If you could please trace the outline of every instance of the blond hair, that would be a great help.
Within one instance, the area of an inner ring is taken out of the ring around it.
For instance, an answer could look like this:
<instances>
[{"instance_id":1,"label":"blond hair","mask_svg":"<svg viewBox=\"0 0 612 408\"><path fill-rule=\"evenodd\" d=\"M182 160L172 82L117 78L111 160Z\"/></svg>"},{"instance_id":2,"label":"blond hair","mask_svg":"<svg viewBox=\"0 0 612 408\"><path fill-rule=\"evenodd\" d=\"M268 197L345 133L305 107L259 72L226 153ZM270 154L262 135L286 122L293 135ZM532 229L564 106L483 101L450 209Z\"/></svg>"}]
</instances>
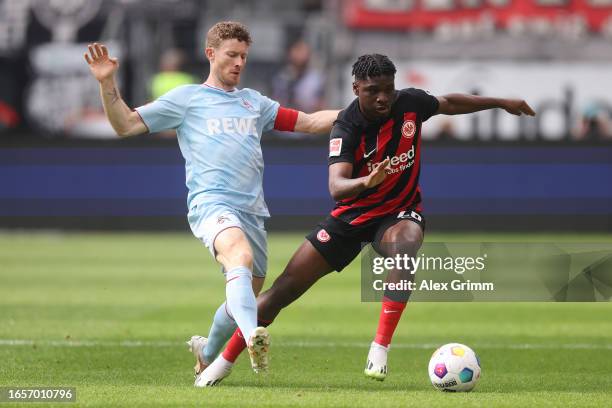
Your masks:
<instances>
[{"instance_id":1,"label":"blond hair","mask_svg":"<svg viewBox=\"0 0 612 408\"><path fill-rule=\"evenodd\" d=\"M244 42L249 46L251 45L252 41L247 27L242 23L231 21L224 21L216 23L208 32L206 39L206 48L218 48L223 40L236 39L239 41Z\"/></svg>"}]
</instances>

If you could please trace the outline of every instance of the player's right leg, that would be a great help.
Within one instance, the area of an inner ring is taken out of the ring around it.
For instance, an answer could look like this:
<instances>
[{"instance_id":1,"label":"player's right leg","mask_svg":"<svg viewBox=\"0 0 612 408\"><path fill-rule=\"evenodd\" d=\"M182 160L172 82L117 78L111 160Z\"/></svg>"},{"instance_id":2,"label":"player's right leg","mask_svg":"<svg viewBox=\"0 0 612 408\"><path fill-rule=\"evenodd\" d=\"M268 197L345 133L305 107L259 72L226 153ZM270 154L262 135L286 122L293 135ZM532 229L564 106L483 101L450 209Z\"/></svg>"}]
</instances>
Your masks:
<instances>
[{"instance_id":1,"label":"player's right leg","mask_svg":"<svg viewBox=\"0 0 612 408\"><path fill-rule=\"evenodd\" d=\"M297 299L322 277L334 270L340 271L352 261L358 254L361 248L361 240L348 226L328 217L311 233L294 254L283 272L275 281L270 289L264 292L257 298L258 304L258 317L261 324L270 324L283 309ZM234 362L245 347L245 343L239 331L236 331L230 340L225 350L219 358Z\"/></svg>"},{"instance_id":2,"label":"player's right leg","mask_svg":"<svg viewBox=\"0 0 612 408\"><path fill-rule=\"evenodd\" d=\"M217 310L211 332L211 336L208 340L196 335L188 342L197 359L196 370L204 368L235 329L236 324L249 334L256 333L259 339L262 335L261 330L256 331L256 308L255 293L262 288L266 267L266 254L265 231L261 217L247 216L222 204L195 207L190 211L189 220L194 235L204 242L218 262L222 263L226 281L226 304ZM252 244L256 254L254 261Z\"/></svg>"},{"instance_id":3,"label":"player's right leg","mask_svg":"<svg viewBox=\"0 0 612 408\"><path fill-rule=\"evenodd\" d=\"M238 329L234 319L228 312L226 301L217 309L207 338L197 335L193 336L187 343L189 347L189 351L193 353L196 359L196 363L194 370L196 377L206 369L219 355L220 350L232 336L232 334ZM266 277L253 276L253 290L256 296L260 293ZM219 373L213 374L216 379L221 375L225 377L230 373L233 363L227 362L218 368Z\"/></svg>"},{"instance_id":4,"label":"player's right leg","mask_svg":"<svg viewBox=\"0 0 612 408\"><path fill-rule=\"evenodd\" d=\"M229 315L230 313L242 333L250 333L247 342L249 346L253 369L257 372L267 368L267 354L269 343L269 335L266 328L257 326L257 308L252 280L253 258L251 247L245 234L240 228L230 227L220 232L215 239L214 244L216 258L223 266L226 273L226 303ZM195 386L200 387L214 386L230 374L234 361L229 361L222 356L218 357L196 377Z\"/></svg>"},{"instance_id":5,"label":"player's right leg","mask_svg":"<svg viewBox=\"0 0 612 408\"><path fill-rule=\"evenodd\" d=\"M267 369L267 354L269 342L269 336L266 328L257 326L257 306L255 294L252 288L252 279L253 257L251 247L244 232L238 228L228 228L218 235L214 243L218 261L223 265L226 272L226 299L228 308L242 333L246 336L253 369L257 372Z\"/></svg>"},{"instance_id":6,"label":"player's right leg","mask_svg":"<svg viewBox=\"0 0 612 408\"><path fill-rule=\"evenodd\" d=\"M233 317L228 310L227 304L225 301L217 310L214 316L207 339L200 336L193 336L188 343L190 349L196 357L195 375L201 373L206 367L212 363L219 354L222 348L237 329L237 325ZM259 295L266 277L256 276L254 274L252 282L253 291L255 296Z\"/></svg>"},{"instance_id":7,"label":"player's right leg","mask_svg":"<svg viewBox=\"0 0 612 408\"><path fill-rule=\"evenodd\" d=\"M388 371L387 359L391 341L397 326L410 296L410 291L404 290L386 290L383 297L376 334L368 353L364 373L367 377L381 381L386 378ZM382 255L393 258L397 255L406 255L415 258L422 243L424 231L424 222L421 215L411 210L387 217L378 228L373 244L378 252ZM415 276L410 269L394 270L388 272L386 283L397 283L408 280L413 281Z\"/></svg>"},{"instance_id":8,"label":"player's right leg","mask_svg":"<svg viewBox=\"0 0 612 408\"><path fill-rule=\"evenodd\" d=\"M247 237L253 253L253 274L252 285L255 296L259 295L264 283L265 277L267 270L267 234L265 227L263 218L255 215L243 213L236 210L232 216L239 217L241 228ZM197 358L196 369L196 375L208 366L219 354L222 348L236 330L237 326L233 317L229 311L226 302L217 309L206 344L200 352L201 356ZM265 362L261 362L257 365L265 365ZM194 353L198 352L197 348ZM197 338L201 336L193 336Z\"/></svg>"},{"instance_id":9,"label":"player's right leg","mask_svg":"<svg viewBox=\"0 0 612 408\"><path fill-rule=\"evenodd\" d=\"M327 261L313 246L309 241L305 241L294 254L282 274L276 279L271 288L259 295L257 299L258 305L258 321L261 326L270 324L282 309L297 299L311 287L318 280L333 270ZM213 364L203 372L208 379L217 374L224 374L224 368L234 363L246 346L245 341L240 330L236 330L223 353L218 357Z\"/></svg>"}]
</instances>

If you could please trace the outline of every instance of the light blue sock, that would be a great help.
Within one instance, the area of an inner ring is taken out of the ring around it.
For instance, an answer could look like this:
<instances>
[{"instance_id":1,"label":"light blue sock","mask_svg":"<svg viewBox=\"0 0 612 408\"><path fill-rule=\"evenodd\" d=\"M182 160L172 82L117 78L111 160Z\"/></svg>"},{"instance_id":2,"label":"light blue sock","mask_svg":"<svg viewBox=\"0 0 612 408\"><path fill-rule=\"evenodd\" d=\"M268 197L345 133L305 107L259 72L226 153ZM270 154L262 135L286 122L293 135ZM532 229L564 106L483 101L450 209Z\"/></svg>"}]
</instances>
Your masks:
<instances>
[{"instance_id":1,"label":"light blue sock","mask_svg":"<svg viewBox=\"0 0 612 408\"><path fill-rule=\"evenodd\" d=\"M237 325L235 321L228 313L226 309L226 303L224 302L217 310L214 317L213 322L208 335L208 341L206 347L204 347L203 352L204 358L207 363L211 363L216 358L224 344L228 341L236 329Z\"/></svg>"},{"instance_id":2,"label":"light blue sock","mask_svg":"<svg viewBox=\"0 0 612 408\"><path fill-rule=\"evenodd\" d=\"M253 330L257 327L257 308L256 299L252 287L252 272L246 267L240 266L227 271L226 276L226 302L229 310L241 331L245 339L248 339Z\"/></svg>"}]
</instances>

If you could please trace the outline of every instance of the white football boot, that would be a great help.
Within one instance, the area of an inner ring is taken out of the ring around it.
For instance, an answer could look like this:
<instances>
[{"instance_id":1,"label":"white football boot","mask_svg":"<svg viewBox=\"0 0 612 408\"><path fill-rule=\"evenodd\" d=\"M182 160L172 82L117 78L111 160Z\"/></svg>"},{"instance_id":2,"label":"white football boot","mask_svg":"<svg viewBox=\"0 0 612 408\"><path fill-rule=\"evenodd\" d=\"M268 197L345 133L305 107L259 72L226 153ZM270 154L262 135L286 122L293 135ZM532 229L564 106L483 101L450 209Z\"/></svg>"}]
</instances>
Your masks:
<instances>
[{"instance_id":1,"label":"white football boot","mask_svg":"<svg viewBox=\"0 0 612 408\"><path fill-rule=\"evenodd\" d=\"M268 330L264 327L257 327L252 332L247 343L247 347L253 369L257 374L268 370L268 352L270 344L270 336Z\"/></svg>"},{"instance_id":2,"label":"white football boot","mask_svg":"<svg viewBox=\"0 0 612 408\"><path fill-rule=\"evenodd\" d=\"M365 370L364 368L364 373L367 377L381 381L385 379L387 375L387 356L390 346L385 347L372 341L368 355Z\"/></svg>"},{"instance_id":3,"label":"white football boot","mask_svg":"<svg viewBox=\"0 0 612 408\"><path fill-rule=\"evenodd\" d=\"M186 342L189 347L189 351L193 353L193 354L196 359L196 363L194 367L194 371L196 376L202 372L208 365L205 361L203 354L204 347L207 345L207 338L201 336L193 335L190 340Z\"/></svg>"},{"instance_id":4,"label":"white football boot","mask_svg":"<svg viewBox=\"0 0 612 408\"><path fill-rule=\"evenodd\" d=\"M202 388L205 387L210 387L218 385L223 379L230 375L233 363L228 361L221 355L220 355L195 378L194 386Z\"/></svg>"}]
</instances>

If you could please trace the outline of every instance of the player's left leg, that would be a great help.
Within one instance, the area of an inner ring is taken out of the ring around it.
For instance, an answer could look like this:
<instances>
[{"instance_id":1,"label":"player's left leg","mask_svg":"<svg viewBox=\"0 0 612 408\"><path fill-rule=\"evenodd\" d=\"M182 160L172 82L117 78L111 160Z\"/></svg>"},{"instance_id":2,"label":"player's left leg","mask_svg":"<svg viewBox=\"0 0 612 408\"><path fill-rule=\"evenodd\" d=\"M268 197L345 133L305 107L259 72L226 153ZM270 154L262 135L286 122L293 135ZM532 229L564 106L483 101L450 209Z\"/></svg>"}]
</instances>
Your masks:
<instances>
[{"instance_id":1,"label":"player's left leg","mask_svg":"<svg viewBox=\"0 0 612 408\"><path fill-rule=\"evenodd\" d=\"M228 341L237 328L237 324L228 309L225 301L217 309L213 318L213 322L209 331L208 337L204 337L197 335L193 336L187 343L189 347L189 351L193 353L196 359L196 363L194 370L196 376L199 374L215 360L224 344ZM265 277L253 276L252 285L255 296L259 295L265 281Z\"/></svg>"},{"instance_id":2,"label":"player's left leg","mask_svg":"<svg viewBox=\"0 0 612 408\"><path fill-rule=\"evenodd\" d=\"M376 335L371 345L364 372L368 377L382 381L387 377L387 356L392 338L410 295L409 290L393 291L387 290L384 294ZM391 257L398 255L407 255L415 258L423 240L422 216L417 213L408 214L400 213L399 218L391 219L382 224L374 244L377 250L384 256ZM407 280L412 281L414 277L410 270L399 270L395 269L390 271L387 277L387 282L397 283Z\"/></svg>"}]
</instances>

